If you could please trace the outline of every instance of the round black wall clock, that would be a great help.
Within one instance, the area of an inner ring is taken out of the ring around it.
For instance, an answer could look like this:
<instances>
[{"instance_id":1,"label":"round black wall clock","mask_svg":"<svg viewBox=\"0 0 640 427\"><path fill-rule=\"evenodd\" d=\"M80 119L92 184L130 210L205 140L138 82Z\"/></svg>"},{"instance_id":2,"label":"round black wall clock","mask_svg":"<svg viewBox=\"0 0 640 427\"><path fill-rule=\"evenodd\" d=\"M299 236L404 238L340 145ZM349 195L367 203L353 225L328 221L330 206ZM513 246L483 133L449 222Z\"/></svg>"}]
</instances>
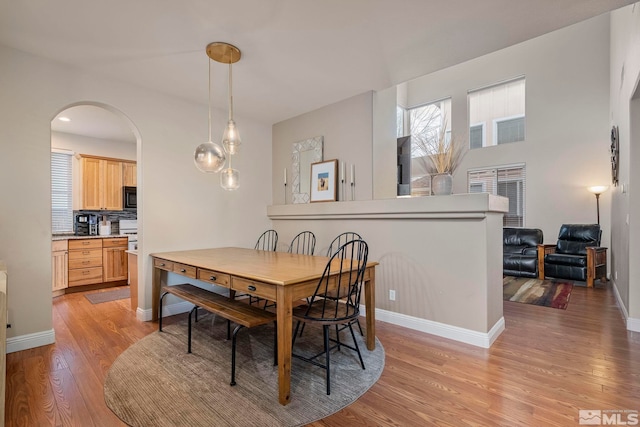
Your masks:
<instances>
[{"instance_id":1,"label":"round black wall clock","mask_svg":"<svg viewBox=\"0 0 640 427\"><path fill-rule=\"evenodd\" d=\"M612 180L613 185L616 186L618 185L619 161L619 142L618 127L614 125L611 130L611 144L610 148L611 156Z\"/></svg>"}]
</instances>

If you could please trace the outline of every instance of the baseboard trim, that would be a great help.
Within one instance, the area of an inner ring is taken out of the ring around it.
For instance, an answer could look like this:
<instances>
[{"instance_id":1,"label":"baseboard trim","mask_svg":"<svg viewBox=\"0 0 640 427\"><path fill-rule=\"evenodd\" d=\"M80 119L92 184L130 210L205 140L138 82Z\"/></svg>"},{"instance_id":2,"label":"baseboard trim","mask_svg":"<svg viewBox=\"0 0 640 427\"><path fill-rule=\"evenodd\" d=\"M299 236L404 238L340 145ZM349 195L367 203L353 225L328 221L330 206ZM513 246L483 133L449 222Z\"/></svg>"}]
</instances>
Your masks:
<instances>
[{"instance_id":1,"label":"baseboard trim","mask_svg":"<svg viewBox=\"0 0 640 427\"><path fill-rule=\"evenodd\" d=\"M376 309L376 321L381 321L449 339L484 348L489 348L505 329L505 325L504 316L499 319L489 332L484 333L433 321L414 317L398 313L380 309ZM366 311L362 308L361 313Z\"/></svg>"},{"instance_id":2,"label":"baseboard trim","mask_svg":"<svg viewBox=\"0 0 640 427\"><path fill-rule=\"evenodd\" d=\"M640 332L640 319L636 318L632 318L631 317L627 318L627 330L634 332Z\"/></svg>"},{"instance_id":3,"label":"baseboard trim","mask_svg":"<svg viewBox=\"0 0 640 427\"><path fill-rule=\"evenodd\" d=\"M51 330L7 338L6 347L6 354L11 353L55 343L55 332L52 328Z\"/></svg>"}]
</instances>

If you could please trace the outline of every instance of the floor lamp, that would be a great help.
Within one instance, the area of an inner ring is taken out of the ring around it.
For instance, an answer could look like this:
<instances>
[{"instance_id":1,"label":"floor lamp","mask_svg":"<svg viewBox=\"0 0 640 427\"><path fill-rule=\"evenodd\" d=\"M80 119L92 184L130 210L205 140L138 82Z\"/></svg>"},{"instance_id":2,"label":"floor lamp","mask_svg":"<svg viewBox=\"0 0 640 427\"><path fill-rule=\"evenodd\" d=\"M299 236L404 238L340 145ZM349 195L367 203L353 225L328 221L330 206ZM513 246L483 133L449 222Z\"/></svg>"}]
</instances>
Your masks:
<instances>
[{"instance_id":1,"label":"floor lamp","mask_svg":"<svg viewBox=\"0 0 640 427\"><path fill-rule=\"evenodd\" d=\"M599 203L599 198L600 194L601 194L608 189L608 186L590 186L592 187L588 187L588 192L589 191L594 194L596 198L597 210L597 221L598 225L600 224Z\"/></svg>"}]
</instances>

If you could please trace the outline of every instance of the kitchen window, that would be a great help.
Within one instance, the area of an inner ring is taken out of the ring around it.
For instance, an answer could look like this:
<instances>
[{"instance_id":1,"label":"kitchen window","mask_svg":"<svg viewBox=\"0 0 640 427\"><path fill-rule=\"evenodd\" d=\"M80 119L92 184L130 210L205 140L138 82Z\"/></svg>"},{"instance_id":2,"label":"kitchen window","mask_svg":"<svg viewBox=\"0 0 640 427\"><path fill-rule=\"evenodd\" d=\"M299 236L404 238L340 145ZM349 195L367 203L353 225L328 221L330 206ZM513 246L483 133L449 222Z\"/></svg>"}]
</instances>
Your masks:
<instances>
[{"instance_id":1,"label":"kitchen window","mask_svg":"<svg viewBox=\"0 0 640 427\"><path fill-rule=\"evenodd\" d=\"M52 226L52 233L58 233L73 232L73 217L72 194L72 152L63 150L52 150L51 155L51 194Z\"/></svg>"}]
</instances>

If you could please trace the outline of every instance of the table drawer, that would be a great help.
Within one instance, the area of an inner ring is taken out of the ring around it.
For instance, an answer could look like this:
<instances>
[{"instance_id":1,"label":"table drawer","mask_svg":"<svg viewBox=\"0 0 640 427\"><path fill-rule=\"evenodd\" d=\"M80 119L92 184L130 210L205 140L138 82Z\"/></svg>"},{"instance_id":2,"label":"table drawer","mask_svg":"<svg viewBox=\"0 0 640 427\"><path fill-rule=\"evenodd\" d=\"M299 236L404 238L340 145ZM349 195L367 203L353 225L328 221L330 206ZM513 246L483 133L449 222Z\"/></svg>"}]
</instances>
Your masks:
<instances>
[{"instance_id":1,"label":"table drawer","mask_svg":"<svg viewBox=\"0 0 640 427\"><path fill-rule=\"evenodd\" d=\"M91 268L77 269L73 270L69 270L69 286L77 286L98 283L102 283L102 267L93 267Z\"/></svg>"},{"instance_id":2,"label":"table drawer","mask_svg":"<svg viewBox=\"0 0 640 427\"><path fill-rule=\"evenodd\" d=\"M85 259L90 258L102 258L102 249L101 248L97 249L72 250L69 251L69 261Z\"/></svg>"},{"instance_id":3,"label":"table drawer","mask_svg":"<svg viewBox=\"0 0 640 427\"><path fill-rule=\"evenodd\" d=\"M70 269L80 269L92 267L102 267L102 257L96 258L89 258L81 257L83 258L72 259L69 256L68 267Z\"/></svg>"},{"instance_id":4,"label":"table drawer","mask_svg":"<svg viewBox=\"0 0 640 427\"><path fill-rule=\"evenodd\" d=\"M70 239L68 242L68 249L70 250L77 249L81 249L102 248L102 239L95 238L93 239Z\"/></svg>"},{"instance_id":5,"label":"table drawer","mask_svg":"<svg viewBox=\"0 0 640 427\"><path fill-rule=\"evenodd\" d=\"M168 261L160 259L154 259L154 267L168 271L173 271L173 262Z\"/></svg>"},{"instance_id":6,"label":"table drawer","mask_svg":"<svg viewBox=\"0 0 640 427\"><path fill-rule=\"evenodd\" d=\"M196 267L195 267L188 265L177 263L173 263L173 272L179 274L195 279L197 270Z\"/></svg>"},{"instance_id":7,"label":"table drawer","mask_svg":"<svg viewBox=\"0 0 640 427\"><path fill-rule=\"evenodd\" d=\"M230 275L211 270L203 269L198 269L197 272L198 279L208 283L213 283L219 286L229 288L231 281Z\"/></svg>"},{"instance_id":8,"label":"table drawer","mask_svg":"<svg viewBox=\"0 0 640 427\"><path fill-rule=\"evenodd\" d=\"M232 284L231 289L235 290L242 293L247 293L274 301L276 300L276 286L240 278L233 277L231 282Z\"/></svg>"}]
</instances>

